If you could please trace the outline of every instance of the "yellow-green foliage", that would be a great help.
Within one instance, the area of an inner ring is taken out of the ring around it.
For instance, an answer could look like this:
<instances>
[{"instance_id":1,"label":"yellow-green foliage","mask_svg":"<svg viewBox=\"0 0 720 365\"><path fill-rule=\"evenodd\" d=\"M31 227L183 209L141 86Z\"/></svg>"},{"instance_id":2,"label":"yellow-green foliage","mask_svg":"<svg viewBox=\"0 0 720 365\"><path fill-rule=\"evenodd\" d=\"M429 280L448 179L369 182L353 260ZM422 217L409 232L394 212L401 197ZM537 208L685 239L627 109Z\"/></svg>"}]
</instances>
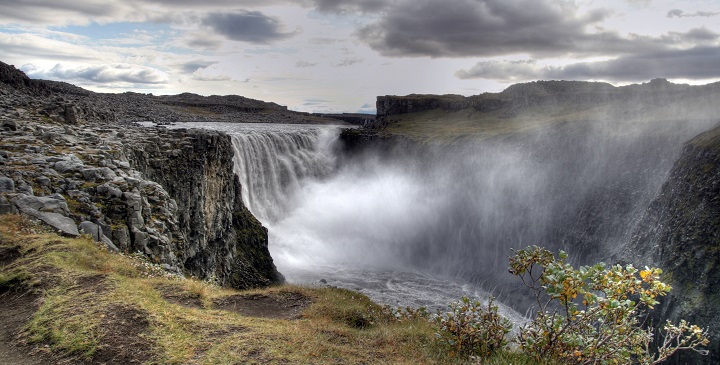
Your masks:
<instances>
[{"instance_id":1,"label":"yellow-green foliage","mask_svg":"<svg viewBox=\"0 0 720 365\"><path fill-rule=\"evenodd\" d=\"M492 303L494 298L490 297L486 306L478 301L463 297L460 301L449 304L450 311L443 313L438 313L434 318L437 329L436 335L443 345L447 346L451 355L473 355L486 358L505 347L508 343L506 336L512 327L510 321L498 314L498 307Z\"/></svg>"},{"instance_id":2,"label":"yellow-green foliage","mask_svg":"<svg viewBox=\"0 0 720 365\"><path fill-rule=\"evenodd\" d=\"M637 269L630 265L607 266L601 263L576 269L566 262L567 255L561 251L558 258L543 248L533 246L519 251L510 259L510 272L520 277L527 286L535 293L537 301L537 311L532 321L519 332L517 343L522 351L537 359L554 359L565 364L655 364L663 361L678 350L687 349L706 354L700 347L708 346L707 331L683 321L677 326L668 322L660 333L665 343L654 353L650 348L655 329L651 327L645 328L641 321L649 310L659 303L657 299L670 291L671 287L660 280L661 269L652 268Z\"/></svg>"}]
</instances>

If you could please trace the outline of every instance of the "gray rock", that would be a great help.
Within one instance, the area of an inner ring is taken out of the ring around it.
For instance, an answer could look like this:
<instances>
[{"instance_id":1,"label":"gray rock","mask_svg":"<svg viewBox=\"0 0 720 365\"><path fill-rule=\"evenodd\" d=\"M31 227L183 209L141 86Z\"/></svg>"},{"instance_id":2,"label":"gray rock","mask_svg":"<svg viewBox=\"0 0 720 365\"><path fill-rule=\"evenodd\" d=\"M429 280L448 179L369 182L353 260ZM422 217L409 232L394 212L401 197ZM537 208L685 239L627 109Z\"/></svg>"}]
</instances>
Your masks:
<instances>
[{"instance_id":1,"label":"gray rock","mask_svg":"<svg viewBox=\"0 0 720 365\"><path fill-rule=\"evenodd\" d=\"M129 231L127 227L123 225L119 226L120 227L113 228L112 233L112 239L122 251L128 252L130 249L130 235Z\"/></svg>"},{"instance_id":2,"label":"gray rock","mask_svg":"<svg viewBox=\"0 0 720 365\"><path fill-rule=\"evenodd\" d=\"M9 193L15 192L15 186L14 181L10 178L4 176L0 176L0 193L5 192L11 192Z\"/></svg>"},{"instance_id":3,"label":"gray rock","mask_svg":"<svg viewBox=\"0 0 720 365\"><path fill-rule=\"evenodd\" d=\"M57 213L45 212L23 212L33 216L41 220L56 229L62 234L74 237L80 236L76 225L74 221L70 218Z\"/></svg>"},{"instance_id":4,"label":"gray rock","mask_svg":"<svg viewBox=\"0 0 720 365\"><path fill-rule=\"evenodd\" d=\"M14 204L11 203L4 195L0 194L0 214L14 214L18 213L18 211Z\"/></svg>"},{"instance_id":5,"label":"gray rock","mask_svg":"<svg viewBox=\"0 0 720 365\"><path fill-rule=\"evenodd\" d=\"M116 252L120 251L116 245L109 238L105 236L101 228L96 224L89 221L84 221L79 225L80 233L87 234L91 236L94 240L98 242L102 242L110 251Z\"/></svg>"},{"instance_id":6,"label":"gray rock","mask_svg":"<svg viewBox=\"0 0 720 365\"><path fill-rule=\"evenodd\" d=\"M38 199L44 199L40 197L23 196L14 203L22 213L38 219L44 222L57 230L62 234L74 237L80 236L77 227L77 226L73 220L62 214L50 211L41 211L34 208L40 204ZM59 200L48 198L44 198L51 201L60 202Z\"/></svg>"},{"instance_id":7,"label":"gray rock","mask_svg":"<svg viewBox=\"0 0 720 365\"><path fill-rule=\"evenodd\" d=\"M49 197L43 197L29 196L24 194L20 194L14 204L23 212L28 209L43 212L55 213L66 216L69 215L69 210L66 202L62 199L57 198L58 194L54 194Z\"/></svg>"},{"instance_id":8,"label":"gray rock","mask_svg":"<svg viewBox=\"0 0 720 365\"><path fill-rule=\"evenodd\" d=\"M74 106L71 104L67 104L69 105L65 105L64 115L65 119L66 122L72 124L78 124L78 113Z\"/></svg>"},{"instance_id":9,"label":"gray rock","mask_svg":"<svg viewBox=\"0 0 720 365\"><path fill-rule=\"evenodd\" d=\"M38 177L37 176L36 181L37 183L42 186L49 186L51 182L51 180L46 176L42 175Z\"/></svg>"},{"instance_id":10,"label":"gray rock","mask_svg":"<svg viewBox=\"0 0 720 365\"><path fill-rule=\"evenodd\" d=\"M80 223L79 228L80 233L86 234L91 236L95 241L100 241L104 235L98 225L89 221L84 221Z\"/></svg>"},{"instance_id":11,"label":"gray rock","mask_svg":"<svg viewBox=\"0 0 720 365\"><path fill-rule=\"evenodd\" d=\"M123 196L123 192L117 187L113 184L109 183L106 183L96 187L96 191L100 194L106 197L119 198Z\"/></svg>"},{"instance_id":12,"label":"gray rock","mask_svg":"<svg viewBox=\"0 0 720 365\"><path fill-rule=\"evenodd\" d=\"M71 161L63 160L55 163L53 167L55 170L61 173L80 172L83 168L84 167L82 163L76 163Z\"/></svg>"},{"instance_id":13,"label":"gray rock","mask_svg":"<svg viewBox=\"0 0 720 365\"><path fill-rule=\"evenodd\" d=\"M32 186L28 184L28 183L21 179L19 179L17 184L16 186L16 190L21 193L24 193L28 195L34 195L33 191Z\"/></svg>"},{"instance_id":14,"label":"gray rock","mask_svg":"<svg viewBox=\"0 0 720 365\"><path fill-rule=\"evenodd\" d=\"M109 180L114 181L117 177L117 176L113 170L107 167L103 167L98 169L98 172L100 176L103 180Z\"/></svg>"},{"instance_id":15,"label":"gray rock","mask_svg":"<svg viewBox=\"0 0 720 365\"><path fill-rule=\"evenodd\" d=\"M95 181L99 179L101 175L100 174L97 168L86 168L81 171L85 180L90 181Z\"/></svg>"},{"instance_id":16,"label":"gray rock","mask_svg":"<svg viewBox=\"0 0 720 365\"><path fill-rule=\"evenodd\" d=\"M116 253L121 251L119 249L108 237L107 237L103 235L101 239L101 242L104 243L108 250L109 250Z\"/></svg>"}]
</instances>

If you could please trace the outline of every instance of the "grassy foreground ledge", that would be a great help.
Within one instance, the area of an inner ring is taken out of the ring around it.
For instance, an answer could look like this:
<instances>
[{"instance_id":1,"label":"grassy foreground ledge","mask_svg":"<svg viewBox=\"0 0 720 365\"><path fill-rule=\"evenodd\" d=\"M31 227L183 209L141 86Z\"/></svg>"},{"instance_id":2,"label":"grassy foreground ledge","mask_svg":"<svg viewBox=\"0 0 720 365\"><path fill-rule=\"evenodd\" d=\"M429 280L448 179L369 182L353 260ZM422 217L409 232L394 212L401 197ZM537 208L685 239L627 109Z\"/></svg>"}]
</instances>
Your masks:
<instances>
[{"instance_id":1,"label":"grassy foreground ledge","mask_svg":"<svg viewBox=\"0 0 720 365\"><path fill-rule=\"evenodd\" d=\"M87 237L64 238L18 215L0 215L0 311L3 322L15 327L3 335L18 359L28 358L28 363L184 364L452 364L475 363L470 359L450 356L436 341L432 324L424 319L396 321L378 305L359 293L342 289L283 286L247 291L228 290L200 281L169 276L139 256L110 253ZM534 364L529 359L504 350L484 364Z\"/></svg>"}]
</instances>

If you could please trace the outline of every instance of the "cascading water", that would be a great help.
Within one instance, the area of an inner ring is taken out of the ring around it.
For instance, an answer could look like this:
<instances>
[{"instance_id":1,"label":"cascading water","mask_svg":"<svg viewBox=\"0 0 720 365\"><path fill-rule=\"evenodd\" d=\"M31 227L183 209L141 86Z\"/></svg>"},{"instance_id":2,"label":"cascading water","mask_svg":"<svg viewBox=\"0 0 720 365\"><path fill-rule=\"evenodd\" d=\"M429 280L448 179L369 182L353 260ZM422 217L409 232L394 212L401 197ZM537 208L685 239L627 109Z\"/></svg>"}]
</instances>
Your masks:
<instances>
[{"instance_id":1,"label":"cascading water","mask_svg":"<svg viewBox=\"0 0 720 365\"><path fill-rule=\"evenodd\" d=\"M628 124L606 122L577 122L480 143L467 143L436 148L425 145L421 151L404 151L386 157L371 153L350 157L339 164L333 146L338 134L337 127L245 124L221 124L189 125L221 130L231 134L236 152L235 166L242 183L245 203L270 231L270 250L278 268L290 281L311 283L323 278L330 284L358 289L377 300L390 304L441 307L461 296L487 296L479 287L491 290L497 297L519 303L516 296L505 291L518 281L506 272L510 249L535 244L554 249L564 248L581 263L606 258L629 237L636 222L662 184L684 141L709 127L709 122L683 123L672 121Z\"/></svg>"},{"instance_id":2,"label":"cascading water","mask_svg":"<svg viewBox=\"0 0 720 365\"><path fill-rule=\"evenodd\" d=\"M231 133L232 141L235 151L235 173L241 178L243 200L255 216L265 223L274 222L284 217L288 202L293 199L304 179L321 178L333 170L335 158L329 148L336 135L333 130L325 129L289 128L282 130L269 130L257 125L246 125L241 133Z\"/></svg>"}]
</instances>

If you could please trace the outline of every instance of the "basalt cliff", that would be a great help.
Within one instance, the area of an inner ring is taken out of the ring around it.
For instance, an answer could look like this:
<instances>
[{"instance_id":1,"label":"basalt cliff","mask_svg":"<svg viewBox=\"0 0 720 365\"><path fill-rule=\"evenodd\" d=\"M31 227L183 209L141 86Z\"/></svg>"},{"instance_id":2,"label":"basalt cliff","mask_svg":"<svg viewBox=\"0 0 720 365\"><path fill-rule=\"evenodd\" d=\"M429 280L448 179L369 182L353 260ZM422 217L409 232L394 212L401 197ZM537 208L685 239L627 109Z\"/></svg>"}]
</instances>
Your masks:
<instances>
[{"instance_id":1,"label":"basalt cliff","mask_svg":"<svg viewBox=\"0 0 720 365\"><path fill-rule=\"evenodd\" d=\"M282 107L241 98L203 98L184 94L171 98L140 97L135 94L98 94L64 83L30 79L12 66L0 63L0 213L22 213L45 222L64 235L89 234L112 250L142 255L169 272L213 281L221 285L239 288L266 286L284 280L275 267L268 251L267 231L242 204L240 183L233 171L233 151L229 136L210 131L137 127L132 121L157 119L152 116L178 118L192 114L183 109L172 112L172 108L183 107L231 108L234 112L253 113L252 108L270 108L284 114Z\"/></svg>"}]
</instances>

